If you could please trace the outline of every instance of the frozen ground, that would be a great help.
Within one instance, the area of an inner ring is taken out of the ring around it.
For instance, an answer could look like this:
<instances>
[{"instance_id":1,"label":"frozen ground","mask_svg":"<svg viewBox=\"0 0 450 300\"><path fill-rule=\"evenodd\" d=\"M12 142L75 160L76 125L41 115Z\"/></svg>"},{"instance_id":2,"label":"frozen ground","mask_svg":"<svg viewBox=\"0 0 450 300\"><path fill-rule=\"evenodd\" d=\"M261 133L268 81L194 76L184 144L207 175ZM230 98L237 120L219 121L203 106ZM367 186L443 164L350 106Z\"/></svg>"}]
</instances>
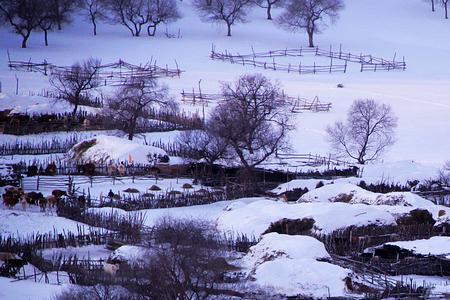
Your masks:
<instances>
[{"instance_id":1,"label":"frozen ground","mask_svg":"<svg viewBox=\"0 0 450 300\"><path fill-rule=\"evenodd\" d=\"M159 64L173 66L175 58L185 73L179 78L164 80L169 84L172 94L178 98L182 89L189 90L197 86L200 78L203 92L217 92L220 81L232 81L240 74L259 71L273 79L279 80L288 94L310 98L318 95L320 99L333 102L333 110L329 113L304 113L294 116L297 129L291 138L294 152L321 154L326 155L329 151L324 130L326 126L335 120L344 118L345 112L354 99L368 97L391 104L399 119L397 142L384 158L385 161L411 160L427 163L441 163L449 158L450 143L444 139L450 128L449 120L450 106L448 99L450 88L448 81L450 70L444 66L450 46L448 36L450 30L441 16L429 12L428 4L420 1L398 0L379 0L376 4L369 0L352 0L347 2L339 20L322 34L316 36L316 44L325 49L332 45L337 49L342 43L343 49L355 53L367 53L391 59L395 52L398 57L405 56L408 66L407 72L392 72L360 73L357 66L345 74L301 76L257 69L209 60L209 53L212 43L219 49L242 53L250 53L252 45L256 51L301 47L305 45L306 35L287 33L266 20L262 9L255 9L251 14L251 23L234 25L232 37L225 37L224 26L201 23L188 1L178 3L183 15L182 19L168 26L168 32L181 31L182 38L169 39L164 36L162 27L157 37L132 38L124 27L101 24L99 28L99 36L90 36L91 29L88 23L76 18L74 23L60 32L50 33L50 47L43 46L41 33L32 34L28 49L20 49L18 37L1 28L0 53L8 49L13 59L40 61L44 59L59 65L69 65L75 61L92 56L101 58L104 63L122 59L138 64L148 61L153 57ZM37 92L48 86L47 79L38 74L15 72L7 70L7 55L0 55L0 77L4 92L10 95L14 94L15 84L14 74L20 79L20 92L26 95L31 91ZM344 83L345 89L336 89L336 83ZM187 108L202 111L201 107ZM291 63L299 63L295 57Z\"/></svg>"},{"instance_id":2,"label":"frozen ground","mask_svg":"<svg viewBox=\"0 0 450 300\"><path fill-rule=\"evenodd\" d=\"M256 245L250 248L249 252L242 260L242 265L245 269L248 276L252 278L260 285L272 288L277 292L289 296L303 295L317 298L334 297L344 297L350 295L345 291L344 279L352 273L351 270L324 262L317 261L318 258L327 258L329 256L323 244L314 238L306 236L295 236L283 235L275 233L270 233L263 236L261 241Z\"/></svg>"},{"instance_id":3,"label":"frozen ground","mask_svg":"<svg viewBox=\"0 0 450 300\"><path fill-rule=\"evenodd\" d=\"M407 0L348 0L339 20L322 34L316 36L317 46L327 49L331 44L336 51L341 43L343 49L356 54L363 53L388 58L405 56L408 66L407 72L358 72L358 66L350 65L348 74L328 74L301 76L258 69L209 60L209 54L212 44L219 50L250 54L252 45L256 51L305 47L307 35L286 33L267 21L263 9L255 9L251 14L251 23L234 25L232 38L225 36L225 27L202 23L190 6L190 1L177 2L183 15L182 19L168 26L169 33L181 32L182 38L168 39L162 33L164 26L154 38L146 37L132 38L124 27L100 24L98 36L92 37L90 25L79 17L62 31L50 33L50 47L43 46L42 33L32 33L28 49L19 49L19 37L8 32L7 28L0 28L0 79L4 95L0 95L0 109L11 108L18 112L69 111L69 106L38 97L28 97L30 92L36 93L49 88L48 79L36 73L11 72L7 69L7 49L13 59L39 62L45 60L58 65L69 65L78 60L94 56L107 63L121 59L136 64L145 63L153 58L161 65L175 66L175 58L184 72L180 78L163 80L169 85L171 94L179 100L182 89L189 91L201 82L202 92L217 93L221 81L232 81L243 73L259 72L281 83L287 94L313 99L317 95L323 101L332 101L333 107L329 113L302 113L291 116L297 128L291 135L292 152L327 155L330 151L325 134L325 127L336 120L343 119L353 100L360 98L373 98L377 101L391 104L399 120L396 143L380 162L364 167L363 178L334 179L336 185L310 192L308 196L315 200L310 203L289 204L262 198L248 198L200 206L149 210L134 212L144 215L146 225L152 226L160 217L197 218L216 222L221 230L260 236L273 221L283 218L314 217L318 231L327 232L349 225L392 224L398 215L419 207L428 209L440 223L450 215L450 209L432 205L407 193L404 199L410 206L368 205L359 203L377 204L378 195L362 192L352 185L363 179L368 183L389 182L404 184L409 179L426 179L436 176L441 163L450 158L450 139L446 138L450 129L450 69L447 65L450 48L450 28L441 15L430 13L427 2ZM346 270L314 259L327 254L320 250L311 251L312 257L305 257L308 249L319 249L318 243L301 236L294 241L284 237L282 243L272 234L273 239L254 248L254 254L266 245L283 253L278 259L260 264L252 270L258 283L275 286L277 290L289 294L301 292L319 297L329 295L346 296L342 280L348 274ZM0 231L2 235L26 236L31 234L58 231L76 231L79 224L53 215L44 215L35 208L26 212L16 209L0 209ZM50 299L65 286L45 285L27 281L13 282L6 278L0 278L0 299ZM81 180L79 187L99 197L111 189L116 193L128 188L136 188L144 193L153 184L160 185L163 193L169 190L182 190L182 184L191 180L172 180L132 182L129 178L112 185L111 181L98 182L91 189L89 181ZM63 140L74 134L63 132L20 137L0 134L0 144L29 141L34 143L55 138ZM403 242L402 246L416 251L449 254L441 247L448 245L447 241L425 241ZM150 143L154 141L173 142L178 132L145 134L137 137L137 141ZM297 187L307 187L312 191L318 180L294 180L273 190L278 194ZM336 203L328 201L340 193L355 191L356 204ZM16 162L21 160L46 159L50 156L16 156L0 158L1 162ZM87 247L77 250L78 254L105 257L104 249ZM124 136L121 132L93 132L75 133L80 140L102 134ZM449 292L447 280L436 278L434 291ZM202 114L203 107L183 104L181 109ZM107 213L114 211L125 215L130 213L116 209L95 209ZM283 63L299 64L299 58L283 59ZM19 95L15 96L15 74L19 79ZM418 276L409 276L419 283L424 279ZM439 210L445 210L445 215L438 219ZM344 83L344 89L335 88L338 83ZM63 155L55 155L49 159L61 159ZM287 276L273 277L274 273L282 273ZM60 250L69 255L73 249ZM215 105L204 107L206 113ZM134 253L128 249L125 254Z\"/></svg>"}]
</instances>

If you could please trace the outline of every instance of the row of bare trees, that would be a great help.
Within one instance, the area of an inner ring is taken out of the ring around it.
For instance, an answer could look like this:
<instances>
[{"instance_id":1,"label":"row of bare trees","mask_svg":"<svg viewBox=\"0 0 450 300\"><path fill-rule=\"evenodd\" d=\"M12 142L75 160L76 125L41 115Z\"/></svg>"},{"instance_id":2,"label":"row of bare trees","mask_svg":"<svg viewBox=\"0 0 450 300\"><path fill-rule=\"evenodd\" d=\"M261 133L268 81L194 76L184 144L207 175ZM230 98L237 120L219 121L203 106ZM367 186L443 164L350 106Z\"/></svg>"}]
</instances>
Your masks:
<instances>
[{"instance_id":1,"label":"row of bare trees","mask_svg":"<svg viewBox=\"0 0 450 300\"><path fill-rule=\"evenodd\" d=\"M254 168L263 162L277 151L288 148L288 132L293 129L288 116L288 107L284 100L279 84L272 82L260 74L242 75L235 83L222 83L222 93L224 100L216 106L205 123L205 131L183 132L179 138L179 142L192 153L194 159L204 159L210 166L219 159L229 160L236 164L240 164L244 168L246 181L253 181Z\"/></svg>"},{"instance_id":2,"label":"row of bare trees","mask_svg":"<svg viewBox=\"0 0 450 300\"><path fill-rule=\"evenodd\" d=\"M204 124L205 130L185 132L180 137L179 142L192 153L194 159L203 159L211 165L219 159L230 159L238 162L246 169L250 179L254 168L278 151L288 149L288 133L294 128L289 120L289 109L279 83L274 83L260 74L242 75L235 83L223 82L221 88L221 93L224 100L215 107ZM360 164L376 159L394 142L394 131L397 125L397 119L394 115L390 106L386 104L380 104L371 99L355 100L350 108L346 122L337 122L327 130L330 141L335 151L356 160ZM136 76L130 78L116 89L112 96L108 97L106 106L103 112L113 122L125 125L121 128L128 133L128 138L132 140L139 122L149 118L150 114L155 108L174 112L178 109L175 102L169 95L168 87L160 84L156 80ZM72 115L76 115L80 103L86 98L91 97L91 92L100 86L97 71L101 61L97 59L91 58L82 62L75 63L69 71L53 72L50 78L51 85L62 95L62 99L73 105Z\"/></svg>"},{"instance_id":3,"label":"row of bare trees","mask_svg":"<svg viewBox=\"0 0 450 300\"><path fill-rule=\"evenodd\" d=\"M432 12L435 12L436 10L436 6L441 6L444 10L445 19L448 19L448 5L450 1L450 0L425 0L425 1L430 3L431 4L431 8Z\"/></svg>"},{"instance_id":4,"label":"row of bare trees","mask_svg":"<svg viewBox=\"0 0 450 300\"><path fill-rule=\"evenodd\" d=\"M289 121L286 105L282 99L279 85L271 83L268 79L259 74L242 76L234 84L222 83L222 94L225 100L214 109L206 122L204 131L183 132L180 136L178 141L192 153L194 159L202 159L212 166L214 162L220 159L237 161L246 171L246 178L252 180L253 169L279 150L285 150L289 149L288 132L294 128ZM381 104L371 99L361 99L353 102L348 113L346 122L339 121L327 128L328 138L335 154L353 159L360 165L378 159L395 141L395 129L397 125L397 120L390 106L386 104Z\"/></svg>"},{"instance_id":5,"label":"row of bare trees","mask_svg":"<svg viewBox=\"0 0 450 300\"><path fill-rule=\"evenodd\" d=\"M48 33L55 29L61 30L63 25L71 22L74 13L79 12L92 24L93 35L97 35L99 21L103 21L124 26L134 36L140 36L143 29L147 31L148 36L154 36L159 25L177 21L181 16L176 0L27 0L0 0L0 24L12 27L13 32L22 37L22 47L26 49L28 39L33 31L40 31L44 32L45 45L48 46ZM330 21L336 20L339 11L344 7L343 0L193 0L193 5L199 13L201 19L206 22L225 23L227 27L227 35L231 37L231 29L234 24L247 22L250 10L258 6L266 9L267 19L272 20L272 7L283 7L283 13L275 20L277 25L290 31L305 30L309 37L309 46L314 47L313 35L324 29Z\"/></svg>"},{"instance_id":6,"label":"row of bare trees","mask_svg":"<svg viewBox=\"0 0 450 300\"><path fill-rule=\"evenodd\" d=\"M107 104L102 113L112 122L123 125L123 130L128 133L128 138L132 140L139 123L150 117L151 112L155 109L163 109L166 111L176 112L177 108L174 101L169 96L167 86L159 84L156 79L137 76L131 76L126 82L118 87L111 97L106 98ZM74 119L78 111L79 106L84 100L92 98L94 92L96 92L100 85L98 73L101 63L100 59L90 58L81 62L74 63L69 70L55 70L50 76L50 83L54 90L61 96L61 100L69 102L73 106L72 117Z\"/></svg>"},{"instance_id":7,"label":"row of bare trees","mask_svg":"<svg viewBox=\"0 0 450 300\"><path fill-rule=\"evenodd\" d=\"M93 34L97 35L98 21L104 21L125 26L133 36L139 36L143 27L147 29L148 36L154 36L158 25L171 22L177 20L180 16L175 0L60 0L0 0L0 25L10 26L14 32L22 37L22 48L26 48L28 39L33 31L40 31L44 32L45 45L48 46L48 33L55 29L61 30L63 25L71 22L73 17L74 13L79 12L92 24Z\"/></svg>"},{"instance_id":8,"label":"row of bare trees","mask_svg":"<svg viewBox=\"0 0 450 300\"><path fill-rule=\"evenodd\" d=\"M194 0L193 4L199 13L202 20L208 22L225 23L227 27L227 35L231 37L231 26L237 23L243 23L248 21L247 15L252 7L256 5L267 9L267 19L272 20L271 8L276 6L283 7L283 13L275 20L278 25L287 30L292 31L304 31L308 34L310 47L314 47L313 37L315 33L318 33L325 28L329 22L333 22L337 19L339 11L344 8L344 4L342 0Z\"/></svg>"},{"instance_id":9,"label":"row of bare trees","mask_svg":"<svg viewBox=\"0 0 450 300\"><path fill-rule=\"evenodd\" d=\"M45 44L48 45L48 32L52 30L56 26L60 31L63 25L71 21L71 15L76 7L76 1L64 0L0 0L0 25L7 24L12 27L13 32L21 36L22 38L22 48L27 48L27 42L33 31L43 31L44 33Z\"/></svg>"}]
</instances>

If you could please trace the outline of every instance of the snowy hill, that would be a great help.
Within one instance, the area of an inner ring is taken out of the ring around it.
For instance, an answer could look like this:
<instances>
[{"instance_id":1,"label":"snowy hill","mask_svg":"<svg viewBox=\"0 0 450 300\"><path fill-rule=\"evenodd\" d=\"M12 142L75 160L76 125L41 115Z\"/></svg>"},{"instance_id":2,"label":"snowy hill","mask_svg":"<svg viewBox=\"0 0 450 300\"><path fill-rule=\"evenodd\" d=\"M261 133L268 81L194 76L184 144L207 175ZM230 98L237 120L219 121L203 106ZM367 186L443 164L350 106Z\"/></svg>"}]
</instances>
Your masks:
<instances>
[{"instance_id":1,"label":"snowy hill","mask_svg":"<svg viewBox=\"0 0 450 300\"><path fill-rule=\"evenodd\" d=\"M169 33L180 30L182 38L166 38L162 27L155 37L131 37L125 28L101 23L98 36L90 36L91 26L79 17L62 31L50 33L50 47L43 46L41 33L32 33L28 49L20 49L18 37L1 28L0 51L4 53L8 48L12 59L40 62L45 59L55 65L70 65L76 61L90 57L99 57L105 63L122 59L136 64L145 63L153 58L158 64L174 66L176 60L185 73L179 78L165 80L171 88L171 93L177 97L182 90L197 88L200 79L203 92L218 92L219 81L231 81L243 73L260 72L273 79L279 80L289 95L325 99L333 103L332 112L324 114L299 114L294 116L297 129L292 135L293 152L326 154L330 151L325 136L324 128L335 120L344 118L345 113L352 101L358 98L370 98L391 104L395 113L400 118L396 144L384 159L390 161L409 159L418 161L441 163L448 158L450 144L441 138L446 135L450 127L448 120L450 109L448 99L450 88L447 82L450 71L441 64L446 61L450 45L447 38L450 30L441 16L430 12L426 2L403 0L380 0L375 3L369 0L347 1L339 20L322 34L316 36L316 44L326 49L331 45L336 51L341 43L344 50L354 53L370 54L391 59L395 53L399 57L405 56L408 67L407 72L359 72L358 67L344 74L299 75L258 69L209 60L212 43L219 50L251 54L252 45L256 52L306 46L306 33L293 34L286 32L265 19L264 10L254 8L250 16L251 22L233 26L233 37L226 37L223 24L217 25L202 23L188 1L178 2L183 18L168 26ZM7 69L7 56L3 54L0 58L0 78L4 92L13 95L15 88L14 74L19 77L20 93L27 94L30 90L36 92L48 86L47 78L34 73L12 72ZM336 83L344 83L345 89L336 89ZM291 62L297 65L299 60L295 58Z\"/></svg>"}]
</instances>

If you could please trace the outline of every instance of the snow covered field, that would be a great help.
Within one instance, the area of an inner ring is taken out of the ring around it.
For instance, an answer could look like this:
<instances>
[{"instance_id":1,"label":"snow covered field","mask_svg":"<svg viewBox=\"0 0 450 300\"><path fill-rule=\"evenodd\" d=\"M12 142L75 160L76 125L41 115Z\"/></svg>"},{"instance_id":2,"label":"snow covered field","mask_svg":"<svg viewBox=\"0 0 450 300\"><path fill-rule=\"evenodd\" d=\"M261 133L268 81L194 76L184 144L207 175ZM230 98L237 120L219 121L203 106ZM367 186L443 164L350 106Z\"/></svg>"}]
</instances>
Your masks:
<instances>
[{"instance_id":1,"label":"snow covered field","mask_svg":"<svg viewBox=\"0 0 450 300\"><path fill-rule=\"evenodd\" d=\"M7 50L13 60L40 62L44 60L56 65L68 66L79 60L96 57L106 64L120 59L138 65L155 59L159 65L175 66L175 61L183 71L180 78L163 79L183 111L208 114L215 104L204 107L180 103L180 92L200 88L205 93L218 93L222 82L233 82L238 76L257 72L281 83L287 95L312 99L317 95L322 102L332 102L332 111L319 113L305 112L291 115L295 129L290 135L292 152L328 156L331 150L325 132L326 127L337 120L343 120L354 99L373 98L378 102L390 104L398 120L395 144L380 161L364 166L361 179L356 177L321 180L326 186L315 190L319 179L298 179L284 183L271 191L277 195L298 188L308 188L309 192L302 196L297 203L287 203L264 197L245 198L198 206L142 210L130 212L115 208L90 208L92 212L108 214L115 212L120 215L143 215L145 226L152 226L165 217L210 221L222 232L263 239L238 261L246 276L259 285L272 288L275 292L290 295L300 294L320 298L329 296L344 297L353 296L344 283L346 276L352 276L352 270L318 260L331 257L321 242L309 236L290 236L274 233L262 235L272 223L284 219L314 218L314 233L328 233L351 226L394 225L398 217L418 208L429 211L437 225L450 222L450 210L409 192L381 194L369 192L356 186L362 179L368 184L381 182L405 184L409 180L424 180L436 177L443 162L450 159L450 58L450 28L442 16L430 12L427 3L417 0L348 0L337 22L315 38L319 48L349 51L356 54L370 54L388 59L405 57L408 70L392 72L360 72L357 64L350 64L346 74L326 74L306 75L278 72L212 60L208 57L212 46L217 50L243 54L281 49L306 47L306 33L287 33L266 19L263 9L254 9L250 14L250 23L233 25L233 37L226 37L225 26L202 23L188 0L178 2L183 18L167 26L168 33L181 32L181 38L166 38L162 26L155 37L131 37L123 26L100 23L98 36L92 36L90 24L79 16L61 31L50 32L50 47L43 46L42 33L32 33L28 49L20 49L19 37L0 26L0 110L9 109L19 113L70 112L71 106L39 96L28 96L50 88L48 78L40 74L12 71L7 68ZM37 144L46 141L100 137L108 146L105 152L115 154L114 159L127 160L131 154L137 163L145 161L144 148L163 155L165 151L141 144L154 142L173 143L180 131L140 134L134 139L141 145L131 144L124 145L118 137L126 137L125 132L111 131L62 132L21 136L0 134L0 144L29 143ZM22 212L18 205L14 209L0 208L0 236L25 237L41 233L77 232L80 226L89 231L87 225L39 211L37 206ZM77 187L97 199L105 196L110 189L115 193L123 193L126 188L134 188L145 194L153 183L162 189L157 195L173 191L187 192L182 184L192 183L192 179L149 179L133 182L131 178L123 178L114 182L107 180L93 184L80 177ZM69 285L42 284L29 280L11 282L10 278L0 277L0 299L49 299ZM433 237L428 240L390 242L416 253L450 256L448 237ZM48 249L41 252L47 259L59 254L104 259L112 253L104 247L91 245L79 248ZM439 293L450 293L448 277L436 277L407 275L419 285L425 281L436 286L432 289ZM63 154L37 156L21 155L0 157L0 164L38 159L67 159ZM133 246L126 246L112 255L135 258L142 254ZM349 203L335 202L343 194L352 195ZM282 58L283 63L299 64L299 58ZM19 77L19 95L15 95L15 76ZM81 110L96 113L98 109L80 106ZM50 195L51 189L41 188L44 195ZM312 63L314 58L306 57L300 61ZM206 187L197 184L190 193ZM327 62L325 58L316 58L316 62ZM337 88L336 84L343 84L345 88Z\"/></svg>"},{"instance_id":2,"label":"snow covered field","mask_svg":"<svg viewBox=\"0 0 450 300\"><path fill-rule=\"evenodd\" d=\"M450 29L445 26L445 21L427 10L427 4L420 1L398 0L380 0L375 4L369 0L353 0L347 2L339 20L322 34L316 36L316 44L322 48L328 48L331 44L337 50L341 43L343 49L355 53L365 53L388 58L405 56L408 67L407 72L358 72L357 67L346 74L297 75L256 69L209 60L209 54L212 43L219 49L226 49L232 52L251 53L251 45L257 51L304 47L306 34L289 34L266 20L262 9L255 9L251 14L251 22L234 26L232 37L225 37L223 26L201 23L188 1L179 3L183 18L167 27L169 32L181 31L182 38L167 39L161 32L154 38L145 37L133 38L123 27L100 24L99 36L90 36L90 25L79 18L61 32L51 32L49 47L42 46L41 34L32 34L28 49L18 49L19 39L4 28L0 29L3 37L0 41L0 52L9 49L12 59L39 61L45 60L58 65L70 65L75 61L92 56L100 58L106 63L122 59L136 64L148 62L152 57L162 65L173 65L175 58L184 71L180 78L167 79L171 94L178 98L181 91L196 88L200 79L203 92L217 92L221 81L233 81L242 73L261 72L272 79L279 80L289 95L313 99L315 95L334 104L330 113L302 113L295 116L297 129L292 135L293 151L302 153L327 154L329 149L324 130L327 125L338 119L342 119L351 102L358 98L370 98L391 104L399 120L397 142L385 157L385 161L410 160L439 164L448 159L450 144L445 138L450 128L448 118L450 114L448 75L450 71L444 67L450 43L445 37L449 35ZM14 101L15 75L19 76L21 93L27 95L30 90L35 92L49 86L47 78L35 73L12 72L7 69L7 55L0 55L0 77L4 92L10 95L0 101ZM343 83L345 88L337 90L336 83ZM190 109L202 110L198 107Z\"/></svg>"}]
</instances>

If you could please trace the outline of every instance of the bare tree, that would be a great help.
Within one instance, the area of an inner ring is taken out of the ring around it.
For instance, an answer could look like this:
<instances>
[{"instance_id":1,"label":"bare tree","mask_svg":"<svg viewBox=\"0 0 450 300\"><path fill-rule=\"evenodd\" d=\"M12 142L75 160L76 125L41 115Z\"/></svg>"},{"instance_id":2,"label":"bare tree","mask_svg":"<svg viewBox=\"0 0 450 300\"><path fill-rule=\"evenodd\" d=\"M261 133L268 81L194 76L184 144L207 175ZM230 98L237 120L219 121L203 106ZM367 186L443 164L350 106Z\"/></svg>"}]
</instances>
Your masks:
<instances>
[{"instance_id":1,"label":"bare tree","mask_svg":"<svg viewBox=\"0 0 450 300\"><path fill-rule=\"evenodd\" d=\"M148 118L153 109L170 106L173 102L168 96L168 90L167 86L159 85L156 79L147 80L149 79L133 77L128 80L125 84L121 86L116 95L108 100L108 105L106 113L110 116L112 121L117 122L121 122L124 126L124 131L128 133L128 139L132 140L135 134L138 123L140 119Z\"/></svg>"},{"instance_id":2,"label":"bare tree","mask_svg":"<svg viewBox=\"0 0 450 300\"><path fill-rule=\"evenodd\" d=\"M156 31L157 26L162 23L166 24L175 21L181 17L177 7L176 0L149 0L149 12L148 10L149 17L149 24L147 28L147 32L149 36L154 36Z\"/></svg>"},{"instance_id":3,"label":"bare tree","mask_svg":"<svg viewBox=\"0 0 450 300\"><path fill-rule=\"evenodd\" d=\"M347 120L345 124L342 122L336 122L333 126L329 126L327 129L329 140L335 151L340 154L344 154L355 160L360 164L377 159L385 150L395 142L394 135L394 130L397 125L397 119L394 115L389 105L383 104L377 104L373 99L366 99L364 100L358 100L354 101L347 115Z\"/></svg>"},{"instance_id":4,"label":"bare tree","mask_svg":"<svg viewBox=\"0 0 450 300\"><path fill-rule=\"evenodd\" d=\"M223 295L234 296L241 295L230 290L220 289L220 284L223 280L224 273L232 268L225 259L225 252L221 248L219 232L215 229L214 225L203 221L191 220L180 220L164 219L155 226L154 234L156 246L151 249L148 259L148 264L145 270L149 284L141 287L140 292L152 299L207 299L213 295Z\"/></svg>"},{"instance_id":5,"label":"bare tree","mask_svg":"<svg viewBox=\"0 0 450 300\"><path fill-rule=\"evenodd\" d=\"M3 19L12 26L14 33L19 34L22 38L21 48L27 48L27 42L33 30L38 29L43 19L46 15L45 7L40 0L0 0L0 13Z\"/></svg>"},{"instance_id":6,"label":"bare tree","mask_svg":"<svg viewBox=\"0 0 450 300\"><path fill-rule=\"evenodd\" d=\"M90 58L84 61L76 63L71 66L70 70L62 69L64 70L54 70L50 76L50 83L55 90L61 94L62 99L66 100L74 106L72 113L72 117L75 117L78 107L82 102L85 99L90 97L89 91L99 86L98 73L98 69L101 63L99 59Z\"/></svg>"},{"instance_id":7,"label":"bare tree","mask_svg":"<svg viewBox=\"0 0 450 300\"><path fill-rule=\"evenodd\" d=\"M449 0L441 0L441 3L444 8L445 14L445 19L448 19L448 4Z\"/></svg>"},{"instance_id":8,"label":"bare tree","mask_svg":"<svg viewBox=\"0 0 450 300\"><path fill-rule=\"evenodd\" d=\"M93 28L93 36L97 35L97 21L99 20L103 20L107 18L105 11L104 0L83 0L82 5L82 10L83 8L85 14L88 19L92 24Z\"/></svg>"},{"instance_id":9,"label":"bare tree","mask_svg":"<svg viewBox=\"0 0 450 300\"><path fill-rule=\"evenodd\" d=\"M107 6L112 15L110 20L114 23L120 24L124 26L129 30L132 36L139 37L143 26L149 22L148 5L148 0L109 0Z\"/></svg>"},{"instance_id":10,"label":"bare tree","mask_svg":"<svg viewBox=\"0 0 450 300\"><path fill-rule=\"evenodd\" d=\"M62 30L62 25L65 24L70 23L72 20L72 16L76 9L78 8L79 2L78 0L49 0L52 1L52 5L53 9L52 14L54 15L58 30Z\"/></svg>"},{"instance_id":11,"label":"bare tree","mask_svg":"<svg viewBox=\"0 0 450 300\"><path fill-rule=\"evenodd\" d=\"M215 136L210 132L206 130L196 130L194 131L184 131L178 136L177 141L191 153L190 157L197 159L204 159L207 164L211 166L215 162L220 159L228 157L228 146L227 142L219 137ZM206 127L212 127L207 125L206 125Z\"/></svg>"},{"instance_id":12,"label":"bare tree","mask_svg":"<svg viewBox=\"0 0 450 300\"><path fill-rule=\"evenodd\" d=\"M45 46L48 46L48 32L51 31L56 22L57 22L56 17L53 12L52 5L52 0L46 0L41 2L43 12L39 23L39 29L43 31L44 33L44 40Z\"/></svg>"},{"instance_id":13,"label":"bare tree","mask_svg":"<svg viewBox=\"0 0 450 300\"><path fill-rule=\"evenodd\" d=\"M435 0L423 0L426 2L431 2L431 8L432 12L435 12Z\"/></svg>"},{"instance_id":14,"label":"bare tree","mask_svg":"<svg viewBox=\"0 0 450 300\"><path fill-rule=\"evenodd\" d=\"M259 7L264 8L266 9L267 17L268 20L272 20L272 16L271 11L273 7L283 6L285 0L255 0L255 2Z\"/></svg>"},{"instance_id":15,"label":"bare tree","mask_svg":"<svg viewBox=\"0 0 450 300\"><path fill-rule=\"evenodd\" d=\"M207 124L207 130L213 135L225 141L237 157L247 172L249 181L253 180L254 167L263 162L277 151L287 146L287 134L292 128L288 121L287 108L278 83L272 84L269 79L259 74L241 76L234 84L222 83L222 94L226 100L214 109Z\"/></svg>"},{"instance_id":16,"label":"bare tree","mask_svg":"<svg viewBox=\"0 0 450 300\"><path fill-rule=\"evenodd\" d=\"M199 13L202 20L208 22L217 22L215 23L225 22L227 26L227 36L231 36L231 26L238 22L243 23L247 21L246 17L249 9L254 3L253 0L211 0L210 2L203 0L194 0L193 2L194 6Z\"/></svg>"},{"instance_id":17,"label":"bare tree","mask_svg":"<svg viewBox=\"0 0 450 300\"><path fill-rule=\"evenodd\" d=\"M344 8L344 4L342 0L288 0L283 13L277 20L280 25L286 29L292 31L304 30L307 32L309 40L309 47L314 47L314 43L313 39L314 33L320 33L327 25L326 18L333 22L337 19L339 11Z\"/></svg>"},{"instance_id":18,"label":"bare tree","mask_svg":"<svg viewBox=\"0 0 450 300\"><path fill-rule=\"evenodd\" d=\"M444 165L439 172L439 180L440 182L443 186L450 187L450 161L446 161Z\"/></svg>"}]
</instances>

